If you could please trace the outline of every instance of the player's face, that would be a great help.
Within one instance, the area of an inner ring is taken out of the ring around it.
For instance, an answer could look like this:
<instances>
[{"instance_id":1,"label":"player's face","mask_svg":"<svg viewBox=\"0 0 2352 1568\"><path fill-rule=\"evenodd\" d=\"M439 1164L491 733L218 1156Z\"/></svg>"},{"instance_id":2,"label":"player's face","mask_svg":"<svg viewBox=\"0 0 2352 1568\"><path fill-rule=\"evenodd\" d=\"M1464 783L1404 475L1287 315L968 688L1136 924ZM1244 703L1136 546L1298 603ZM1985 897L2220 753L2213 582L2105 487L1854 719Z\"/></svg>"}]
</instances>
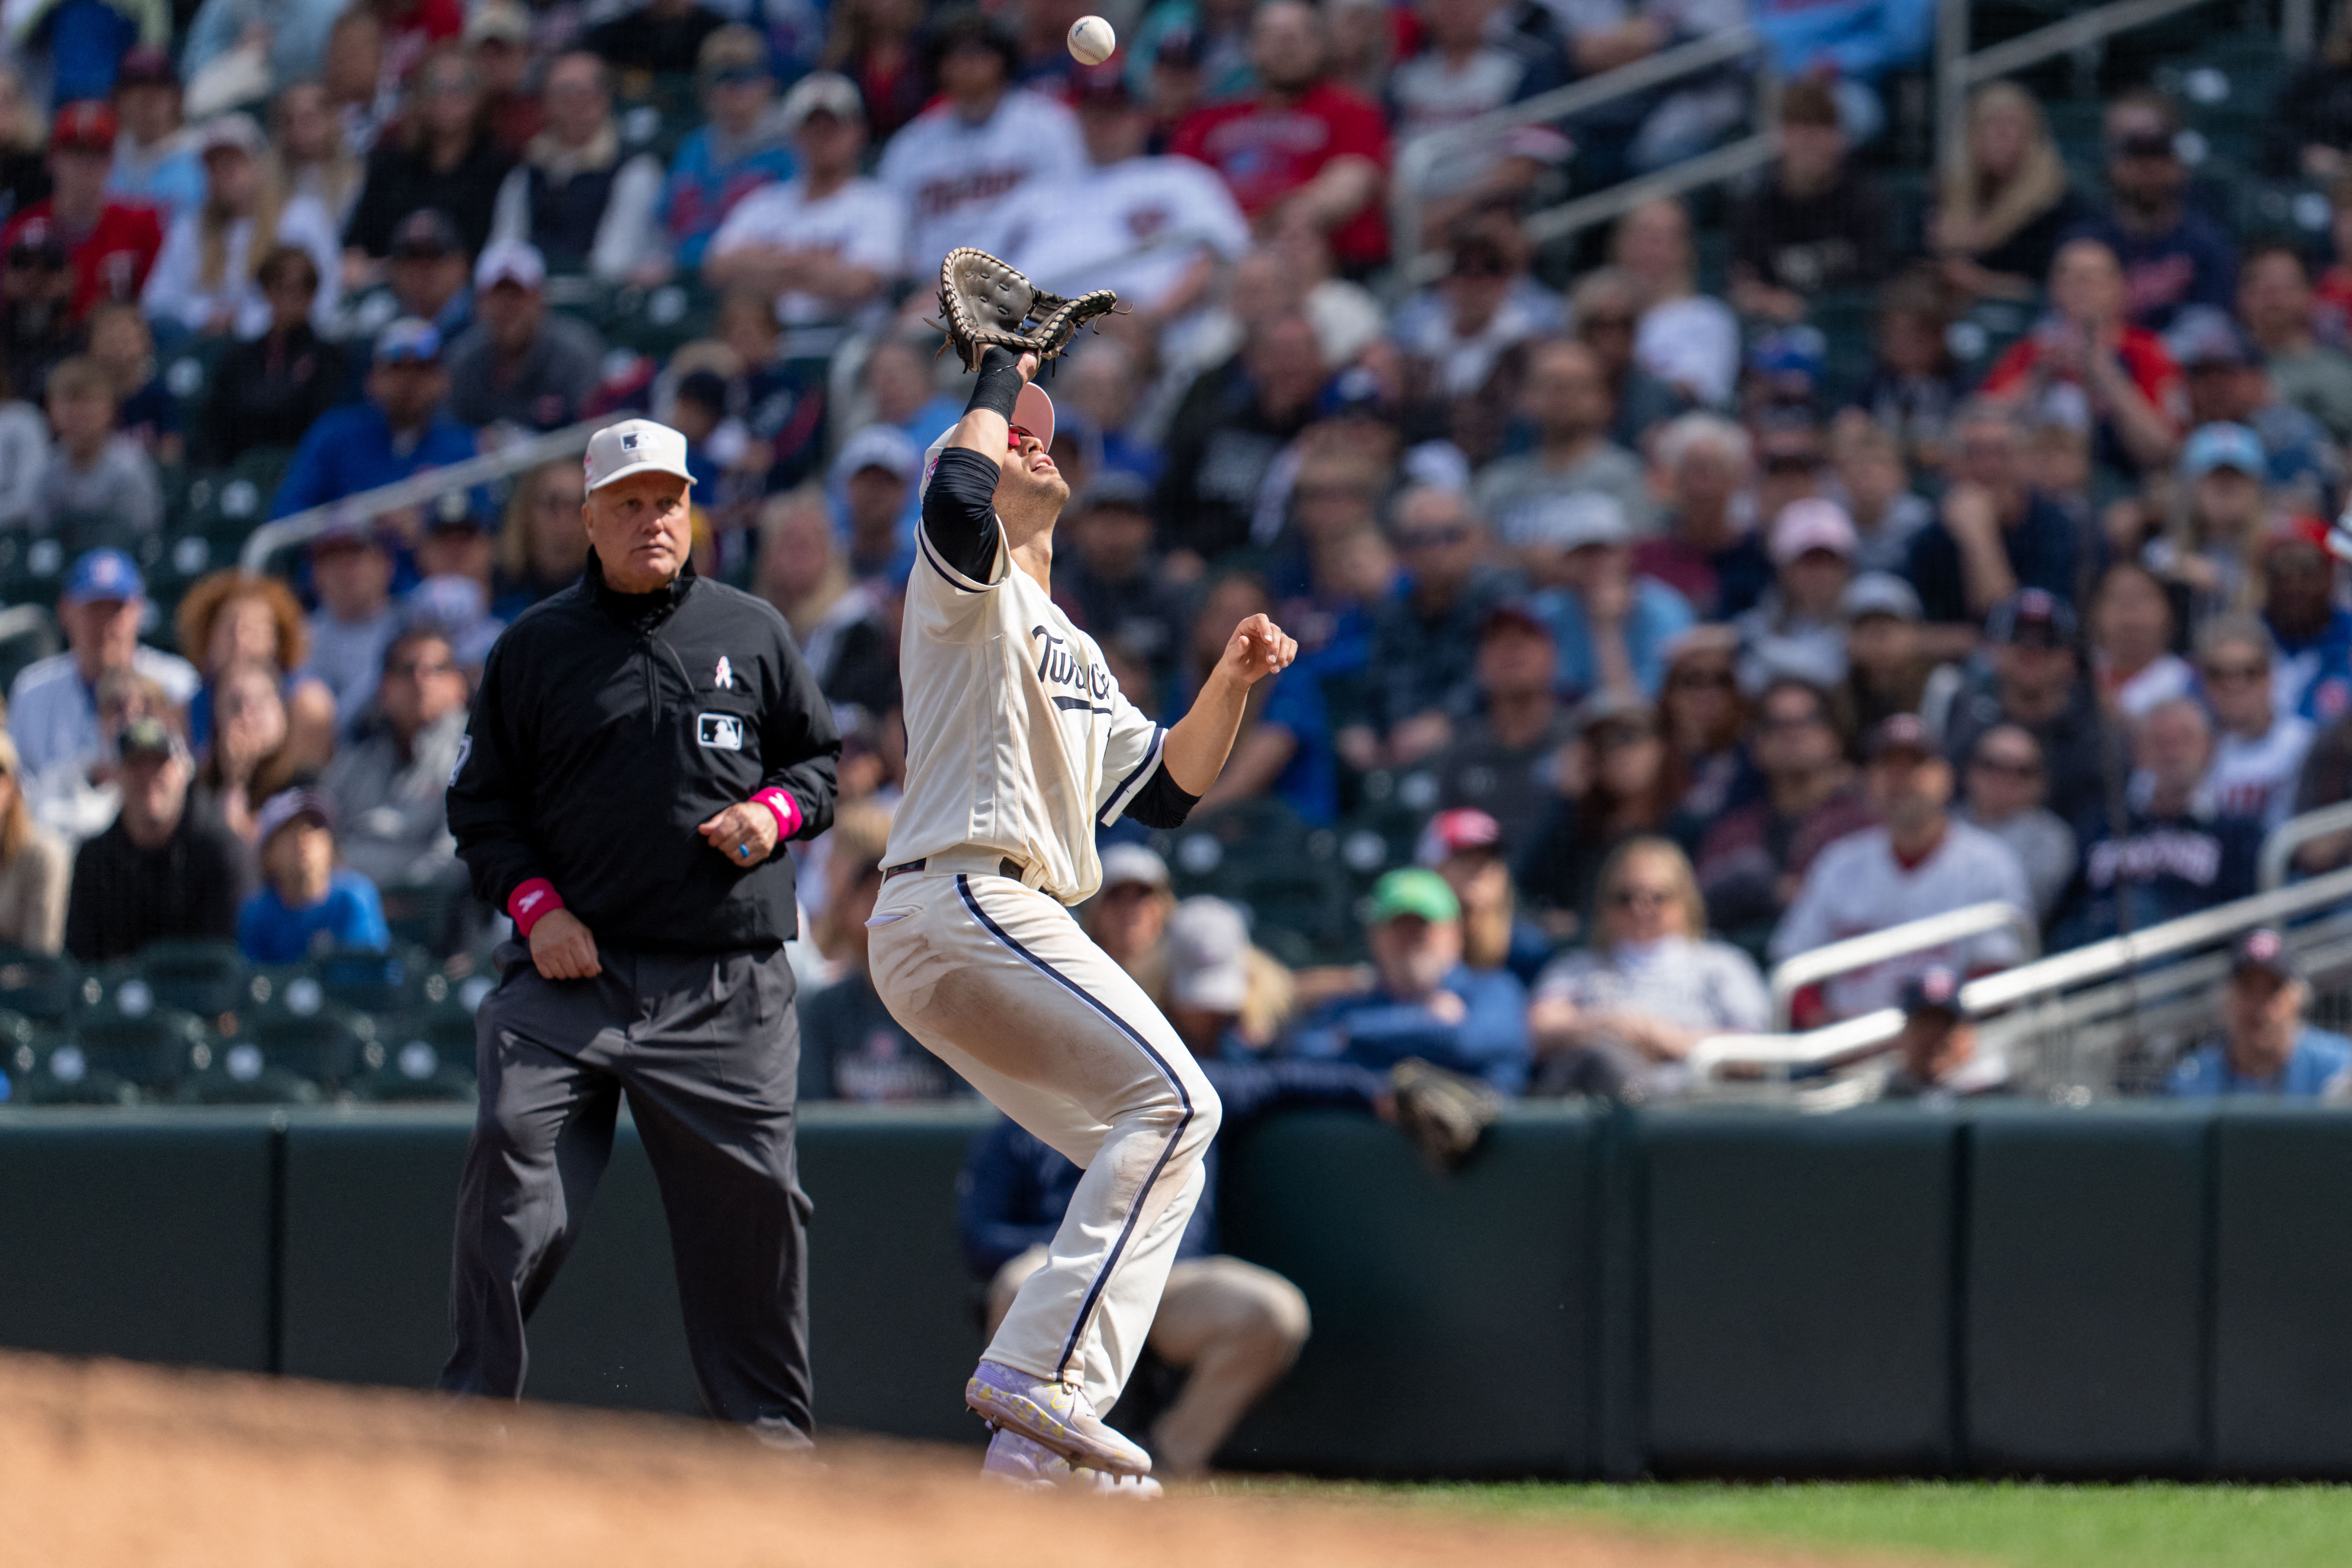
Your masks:
<instances>
[{"instance_id":1,"label":"player's face","mask_svg":"<svg viewBox=\"0 0 2352 1568\"><path fill-rule=\"evenodd\" d=\"M1048 503L1056 511L1069 499L1070 488L1044 445L1027 431L1014 426L1009 430L1007 451L1000 461L1000 492L1007 491L1033 504Z\"/></svg>"},{"instance_id":2,"label":"player's face","mask_svg":"<svg viewBox=\"0 0 2352 1568\"><path fill-rule=\"evenodd\" d=\"M591 492L582 510L588 534L608 582L622 593L649 593L668 584L682 570L690 551L689 481L673 475L648 472L630 476Z\"/></svg>"}]
</instances>

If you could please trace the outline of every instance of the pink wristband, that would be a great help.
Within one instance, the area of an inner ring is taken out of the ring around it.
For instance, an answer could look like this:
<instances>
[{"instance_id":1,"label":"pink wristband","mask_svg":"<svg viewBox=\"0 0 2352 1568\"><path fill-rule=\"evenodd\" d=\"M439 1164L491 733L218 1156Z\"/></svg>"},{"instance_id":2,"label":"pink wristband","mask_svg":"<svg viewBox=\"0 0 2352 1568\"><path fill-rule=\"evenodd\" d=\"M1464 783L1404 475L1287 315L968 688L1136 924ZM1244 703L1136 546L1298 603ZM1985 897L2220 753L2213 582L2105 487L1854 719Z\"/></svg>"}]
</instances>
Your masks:
<instances>
[{"instance_id":1,"label":"pink wristband","mask_svg":"<svg viewBox=\"0 0 2352 1568\"><path fill-rule=\"evenodd\" d=\"M515 924L519 935L527 941L534 926L547 915L564 907L562 900L549 880L543 878L532 878L520 884L513 889L507 903L507 910Z\"/></svg>"},{"instance_id":2,"label":"pink wristband","mask_svg":"<svg viewBox=\"0 0 2352 1568\"><path fill-rule=\"evenodd\" d=\"M772 787L757 793L752 798L754 803L764 805L773 815L777 825L779 844L789 841L803 825L804 819L796 800L781 787Z\"/></svg>"}]
</instances>

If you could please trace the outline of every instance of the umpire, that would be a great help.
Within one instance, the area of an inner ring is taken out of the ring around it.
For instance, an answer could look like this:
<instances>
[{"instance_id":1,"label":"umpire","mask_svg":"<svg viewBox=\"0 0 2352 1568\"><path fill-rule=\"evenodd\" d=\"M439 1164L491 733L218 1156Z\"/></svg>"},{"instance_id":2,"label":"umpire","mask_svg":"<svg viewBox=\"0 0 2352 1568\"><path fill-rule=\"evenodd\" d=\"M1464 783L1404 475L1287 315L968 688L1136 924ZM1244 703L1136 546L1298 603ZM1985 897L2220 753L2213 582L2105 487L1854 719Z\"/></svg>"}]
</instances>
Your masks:
<instances>
[{"instance_id":1,"label":"umpire","mask_svg":"<svg viewBox=\"0 0 2352 1568\"><path fill-rule=\"evenodd\" d=\"M458 1200L450 1305L455 1347L440 1380L448 1391L519 1398L528 1368L524 1325L563 1262L605 1167L624 1093L659 1180L698 1389L708 1411L786 1447L806 1446L812 1427L804 1282L806 1199L796 1183L794 983L780 945L795 934L794 878L784 841L824 830L833 817L839 740L816 683L772 606L692 571L686 438L654 422L632 419L595 433L588 447L583 578L520 617L492 648L447 798L448 820L478 895L512 916L520 942L499 949L499 984L478 1014L479 1104Z\"/></svg>"}]
</instances>

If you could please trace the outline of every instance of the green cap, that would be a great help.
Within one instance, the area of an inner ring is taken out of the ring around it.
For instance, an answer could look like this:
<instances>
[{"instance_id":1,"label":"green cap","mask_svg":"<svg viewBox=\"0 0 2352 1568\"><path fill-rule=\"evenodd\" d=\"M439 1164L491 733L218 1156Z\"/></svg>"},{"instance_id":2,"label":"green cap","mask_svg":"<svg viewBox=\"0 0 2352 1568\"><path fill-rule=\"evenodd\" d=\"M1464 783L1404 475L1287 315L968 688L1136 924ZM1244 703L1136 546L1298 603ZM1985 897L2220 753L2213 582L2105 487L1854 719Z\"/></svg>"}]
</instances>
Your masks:
<instances>
[{"instance_id":1,"label":"green cap","mask_svg":"<svg viewBox=\"0 0 2352 1568\"><path fill-rule=\"evenodd\" d=\"M1376 925L1407 914L1433 921L1451 921L1459 918L1459 902L1447 882L1435 872L1425 868L1411 868L1390 871L1374 885L1371 922Z\"/></svg>"}]
</instances>

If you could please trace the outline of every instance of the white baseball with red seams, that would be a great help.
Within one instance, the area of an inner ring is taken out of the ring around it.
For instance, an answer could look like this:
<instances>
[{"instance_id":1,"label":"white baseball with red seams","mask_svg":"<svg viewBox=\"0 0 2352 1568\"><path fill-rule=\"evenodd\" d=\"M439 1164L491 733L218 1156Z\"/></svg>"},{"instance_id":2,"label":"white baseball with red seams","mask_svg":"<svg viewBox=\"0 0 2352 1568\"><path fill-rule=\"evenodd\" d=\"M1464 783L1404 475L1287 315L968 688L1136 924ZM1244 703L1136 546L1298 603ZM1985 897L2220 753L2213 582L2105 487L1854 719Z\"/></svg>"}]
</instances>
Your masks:
<instances>
[{"instance_id":1,"label":"white baseball with red seams","mask_svg":"<svg viewBox=\"0 0 2352 1568\"><path fill-rule=\"evenodd\" d=\"M1091 66L1099 64L1108 59L1117 48L1116 34L1110 24L1100 16L1089 15L1079 17L1070 27L1066 40L1069 53L1082 64Z\"/></svg>"}]
</instances>

